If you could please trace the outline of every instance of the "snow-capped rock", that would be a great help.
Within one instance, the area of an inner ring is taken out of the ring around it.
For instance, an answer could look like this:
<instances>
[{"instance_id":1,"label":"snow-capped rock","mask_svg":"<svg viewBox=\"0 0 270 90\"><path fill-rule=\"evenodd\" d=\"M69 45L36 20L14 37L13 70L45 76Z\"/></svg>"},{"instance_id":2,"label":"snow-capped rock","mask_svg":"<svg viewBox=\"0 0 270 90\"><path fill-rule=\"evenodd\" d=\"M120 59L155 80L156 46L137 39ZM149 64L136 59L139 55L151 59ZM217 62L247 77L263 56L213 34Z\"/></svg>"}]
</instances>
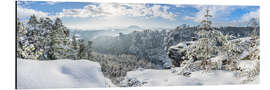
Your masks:
<instances>
[{"instance_id":1,"label":"snow-capped rock","mask_svg":"<svg viewBox=\"0 0 270 90\"><path fill-rule=\"evenodd\" d=\"M184 43L180 43L174 46L171 46L168 50L168 56L171 60L172 58L172 63L175 67L179 67L182 61L184 61L186 54L186 49L184 48L186 48L191 44L193 43L191 42L182 42Z\"/></svg>"}]
</instances>

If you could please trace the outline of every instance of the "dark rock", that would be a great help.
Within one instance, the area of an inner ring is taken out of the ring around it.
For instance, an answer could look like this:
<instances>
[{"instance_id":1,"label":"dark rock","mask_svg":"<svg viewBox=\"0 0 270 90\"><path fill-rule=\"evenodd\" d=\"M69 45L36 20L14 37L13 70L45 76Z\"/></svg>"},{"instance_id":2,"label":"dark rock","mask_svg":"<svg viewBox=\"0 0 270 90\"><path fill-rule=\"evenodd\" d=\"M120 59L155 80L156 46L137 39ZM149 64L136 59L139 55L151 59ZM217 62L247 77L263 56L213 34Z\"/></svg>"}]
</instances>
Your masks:
<instances>
[{"instance_id":1,"label":"dark rock","mask_svg":"<svg viewBox=\"0 0 270 90\"><path fill-rule=\"evenodd\" d=\"M189 45L191 45L191 42L187 42L189 43L179 43L178 45L172 46L168 49L168 57L172 60L172 64L176 67L180 67L181 63L185 60L187 59L186 56L186 47Z\"/></svg>"},{"instance_id":2,"label":"dark rock","mask_svg":"<svg viewBox=\"0 0 270 90\"><path fill-rule=\"evenodd\" d=\"M188 77L190 77L191 73L189 72L185 72L184 71L183 76Z\"/></svg>"}]
</instances>

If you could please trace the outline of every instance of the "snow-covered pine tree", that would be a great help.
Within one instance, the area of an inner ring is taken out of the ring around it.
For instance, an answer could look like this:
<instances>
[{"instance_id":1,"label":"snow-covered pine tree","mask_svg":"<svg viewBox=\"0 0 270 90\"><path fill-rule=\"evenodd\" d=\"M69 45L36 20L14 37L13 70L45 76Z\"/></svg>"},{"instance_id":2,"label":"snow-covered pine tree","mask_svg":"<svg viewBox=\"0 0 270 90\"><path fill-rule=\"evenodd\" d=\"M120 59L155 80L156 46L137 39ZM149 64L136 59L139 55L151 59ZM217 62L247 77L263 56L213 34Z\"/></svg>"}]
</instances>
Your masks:
<instances>
[{"instance_id":1,"label":"snow-covered pine tree","mask_svg":"<svg viewBox=\"0 0 270 90\"><path fill-rule=\"evenodd\" d=\"M87 59L89 59L89 61L92 57L92 41L88 41L87 48Z\"/></svg>"},{"instance_id":2,"label":"snow-covered pine tree","mask_svg":"<svg viewBox=\"0 0 270 90\"><path fill-rule=\"evenodd\" d=\"M201 27L199 28L200 30L198 33L199 38L197 42L198 42L196 49L197 48L199 52L194 53L196 54L196 58L202 60L202 68L206 70L212 69L211 68L210 66L209 68L209 62L210 64L209 58L213 57L212 56L212 54L216 53L215 50L216 50L215 43L216 43L214 38L215 36L213 35L214 33L213 29L211 27L212 22L209 19L213 16L209 14L209 10L210 11L207 7L206 12L206 14L204 16L204 20L201 21Z\"/></svg>"},{"instance_id":3,"label":"snow-covered pine tree","mask_svg":"<svg viewBox=\"0 0 270 90\"><path fill-rule=\"evenodd\" d=\"M258 24L258 19L257 18L254 18L250 19L250 20L248 24L249 26L250 24L252 28L253 26L253 31L251 37L251 38L255 40L255 39L259 38L257 36L258 31L257 33L257 27L259 23Z\"/></svg>"},{"instance_id":4,"label":"snow-covered pine tree","mask_svg":"<svg viewBox=\"0 0 270 90\"><path fill-rule=\"evenodd\" d=\"M72 50L71 47L69 37L69 31L62 23L61 19L57 18L53 25L53 21L49 18L41 18L38 20L36 16L32 15L27 23L28 24L24 24L18 20L17 25L17 56L21 58L38 59L45 60L43 59L51 60L49 59L67 58L69 57Z\"/></svg>"},{"instance_id":5,"label":"snow-covered pine tree","mask_svg":"<svg viewBox=\"0 0 270 90\"><path fill-rule=\"evenodd\" d=\"M49 55L50 59L54 60L56 59L63 58L67 58L68 56L68 52L70 52L69 43L69 37L68 39L69 34L69 30L63 25L61 20L60 18L56 18L55 23L53 25L53 30L50 36L51 41L52 40L50 44L51 46L50 50L49 51Z\"/></svg>"},{"instance_id":6,"label":"snow-covered pine tree","mask_svg":"<svg viewBox=\"0 0 270 90\"><path fill-rule=\"evenodd\" d=\"M257 33L257 28L259 24L259 22L257 18L252 18L250 22L252 23L253 27L254 28L253 33L251 37L252 43L250 52L251 51L253 51L249 53L251 53L251 59L255 60L259 60L260 57L259 52L259 46L258 48L259 44L259 38L257 34L258 32Z\"/></svg>"},{"instance_id":7,"label":"snow-covered pine tree","mask_svg":"<svg viewBox=\"0 0 270 90\"><path fill-rule=\"evenodd\" d=\"M226 57L223 59L226 59L222 61L222 66L219 66L223 69L228 70L236 70L237 66L236 65L239 59L240 54L241 56L242 51L239 47L239 42L235 42L231 41L234 37L231 35L227 34L225 35L221 34L219 37L219 40L221 44L221 47L218 49L221 51L218 53L222 55Z\"/></svg>"},{"instance_id":8,"label":"snow-covered pine tree","mask_svg":"<svg viewBox=\"0 0 270 90\"><path fill-rule=\"evenodd\" d=\"M187 47L186 50L186 57L189 59L182 62L182 69L180 73L181 74L183 74L185 70L189 69L192 64L196 61L200 61L201 63L199 69L205 70L207 71L213 69L211 68L216 68L216 67L212 65L212 63L211 58L212 58L218 55L220 51L219 49L222 47L223 43L223 39L225 38L228 39L219 31L218 31L211 27L212 22L208 19L213 16L209 15L209 13L210 10L207 7L206 12L206 13L204 16L204 20L201 21L201 26L200 24L199 30L197 34L198 38L198 40L193 42L193 44Z\"/></svg>"},{"instance_id":9,"label":"snow-covered pine tree","mask_svg":"<svg viewBox=\"0 0 270 90\"><path fill-rule=\"evenodd\" d=\"M35 15L31 15L33 16L30 16L29 21L26 23L30 26L31 30L36 30L38 28L38 24L39 22L36 16Z\"/></svg>"},{"instance_id":10,"label":"snow-covered pine tree","mask_svg":"<svg viewBox=\"0 0 270 90\"><path fill-rule=\"evenodd\" d=\"M76 34L72 35L72 40L71 45L72 51L71 55L72 59L77 60L78 58L78 50L79 48L77 38L75 35Z\"/></svg>"},{"instance_id":11,"label":"snow-covered pine tree","mask_svg":"<svg viewBox=\"0 0 270 90\"><path fill-rule=\"evenodd\" d=\"M40 43L39 45L39 39L38 37L40 32L39 29L40 23L37 19L35 15L31 15L33 16L30 16L29 21L27 23L24 31L25 31L24 33L26 36L22 38L24 39L23 44L22 50L23 52L22 51L23 56L22 58L38 59L43 53L43 49L39 47Z\"/></svg>"},{"instance_id":12,"label":"snow-covered pine tree","mask_svg":"<svg viewBox=\"0 0 270 90\"><path fill-rule=\"evenodd\" d=\"M84 42L84 40L82 39L79 40L79 44L78 57L80 59L84 59L86 56L86 48Z\"/></svg>"},{"instance_id":13,"label":"snow-covered pine tree","mask_svg":"<svg viewBox=\"0 0 270 90\"><path fill-rule=\"evenodd\" d=\"M51 43L50 35L52 30L53 22L50 18L47 18L43 19L45 18L40 18L40 23L41 25L39 27L40 32L38 36L39 40L39 48L42 48L43 50L43 54L38 58L42 60L43 59L50 59L48 58L48 54L50 47L50 41Z\"/></svg>"},{"instance_id":14,"label":"snow-covered pine tree","mask_svg":"<svg viewBox=\"0 0 270 90\"><path fill-rule=\"evenodd\" d=\"M17 30L16 28L17 32L16 30L17 35L16 40L17 38L16 44L17 42L17 54L16 52L17 56L17 57L22 58L26 57L24 55L24 50L23 46L24 46L27 40L26 39L27 30L25 28L22 22L21 23L19 19L17 19L17 25L16 26Z\"/></svg>"},{"instance_id":15,"label":"snow-covered pine tree","mask_svg":"<svg viewBox=\"0 0 270 90\"><path fill-rule=\"evenodd\" d=\"M247 78L241 83L247 83L251 81L254 81L257 77L258 79L258 77L260 73L260 57L259 53L260 53L259 47L260 43L258 42L260 42L259 37L257 34L258 33L257 30L259 24L258 24L259 22L257 18L252 18L249 23L250 24L251 24L254 29L253 28L253 33L252 33L250 41L251 41L250 44L251 44L248 50L249 52L248 58L249 58L252 63L253 61L253 64L248 65L253 68L251 68L243 71L238 75L242 76L246 76Z\"/></svg>"}]
</instances>

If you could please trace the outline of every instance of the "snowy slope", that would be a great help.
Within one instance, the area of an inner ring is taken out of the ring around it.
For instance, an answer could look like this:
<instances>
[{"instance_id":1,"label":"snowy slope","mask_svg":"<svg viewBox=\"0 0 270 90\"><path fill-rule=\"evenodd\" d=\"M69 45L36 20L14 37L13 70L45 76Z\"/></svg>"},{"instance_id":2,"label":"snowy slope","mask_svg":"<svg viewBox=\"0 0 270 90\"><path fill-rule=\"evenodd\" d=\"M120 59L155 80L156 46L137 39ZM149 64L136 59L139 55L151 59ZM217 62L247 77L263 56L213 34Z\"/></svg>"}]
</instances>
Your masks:
<instances>
[{"instance_id":1,"label":"snowy slope","mask_svg":"<svg viewBox=\"0 0 270 90\"><path fill-rule=\"evenodd\" d=\"M21 88L25 89L26 88L74 88L79 87L77 88L96 87L105 87L114 86L110 81L110 80L104 77L101 71L101 67L98 63L87 60L64 60L44 61L30 60L22 59L18 59L17 62L17 87L21 89Z\"/></svg>"},{"instance_id":2,"label":"snowy slope","mask_svg":"<svg viewBox=\"0 0 270 90\"><path fill-rule=\"evenodd\" d=\"M219 70L207 72L201 71L192 72L192 74L190 74L190 77L186 77L182 75L177 75L177 73L173 73L173 70L174 69L168 70L158 70L144 69L146 70L141 70L131 71L127 73L127 76L123 82L122 81L123 86L166 86L170 86L189 85L224 85L241 84L241 79L239 79L238 80L237 75L235 72L231 72ZM180 69L178 68L173 68L176 70ZM256 81L252 83L258 83L256 79Z\"/></svg>"}]
</instances>

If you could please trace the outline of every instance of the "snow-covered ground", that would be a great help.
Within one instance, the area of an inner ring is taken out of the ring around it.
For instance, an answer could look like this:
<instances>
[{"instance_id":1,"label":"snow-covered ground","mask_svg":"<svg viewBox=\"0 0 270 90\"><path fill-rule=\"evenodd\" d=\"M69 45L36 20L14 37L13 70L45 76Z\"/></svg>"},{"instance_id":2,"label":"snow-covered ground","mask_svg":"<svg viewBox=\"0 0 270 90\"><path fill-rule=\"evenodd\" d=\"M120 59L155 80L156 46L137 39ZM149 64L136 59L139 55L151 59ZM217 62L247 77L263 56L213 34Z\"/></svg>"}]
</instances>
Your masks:
<instances>
[{"instance_id":1,"label":"snow-covered ground","mask_svg":"<svg viewBox=\"0 0 270 90\"><path fill-rule=\"evenodd\" d=\"M94 62L87 60L62 60L44 61L30 60L22 59L18 59L17 62L17 86L19 89L36 88L80 88L101 87L107 87L114 86L109 79L105 78L101 71L101 67L100 67L99 63Z\"/></svg>"},{"instance_id":2,"label":"snow-covered ground","mask_svg":"<svg viewBox=\"0 0 270 90\"><path fill-rule=\"evenodd\" d=\"M115 87L107 77L106 79L101 71L101 67L98 63L87 60L59 60L41 61L37 60L17 59L17 84L19 89L26 89L31 88L29 89L44 88L90 88L92 87L96 88ZM239 78L236 72L220 70L213 70L208 72L204 72L203 70L191 72L189 76L178 75L179 67L175 68L163 70L143 69L141 68L137 70L128 72L124 80L121 82L121 86L127 87L142 86L171 86L192 85L223 85L242 84L243 78ZM260 83L259 82L259 74L254 80L248 83L256 84ZM242 64L249 65L249 64L242 63Z\"/></svg>"},{"instance_id":3,"label":"snow-covered ground","mask_svg":"<svg viewBox=\"0 0 270 90\"><path fill-rule=\"evenodd\" d=\"M220 70L213 70L209 72L201 71L192 72L189 76L178 75L176 72L174 73L175 70L179 70L179 68L173 68L175 69L162 70L158 70L144 69L133 71L128 72L126 77L124 81L122 82L123 86L170 86L189 85L226 85L241 84L242 80L243 79L238 78L236 72L232 72ZM259 78L257 78L257 79L250 83L255 84L259 83Z\"/></svg>"}]
</instances>

